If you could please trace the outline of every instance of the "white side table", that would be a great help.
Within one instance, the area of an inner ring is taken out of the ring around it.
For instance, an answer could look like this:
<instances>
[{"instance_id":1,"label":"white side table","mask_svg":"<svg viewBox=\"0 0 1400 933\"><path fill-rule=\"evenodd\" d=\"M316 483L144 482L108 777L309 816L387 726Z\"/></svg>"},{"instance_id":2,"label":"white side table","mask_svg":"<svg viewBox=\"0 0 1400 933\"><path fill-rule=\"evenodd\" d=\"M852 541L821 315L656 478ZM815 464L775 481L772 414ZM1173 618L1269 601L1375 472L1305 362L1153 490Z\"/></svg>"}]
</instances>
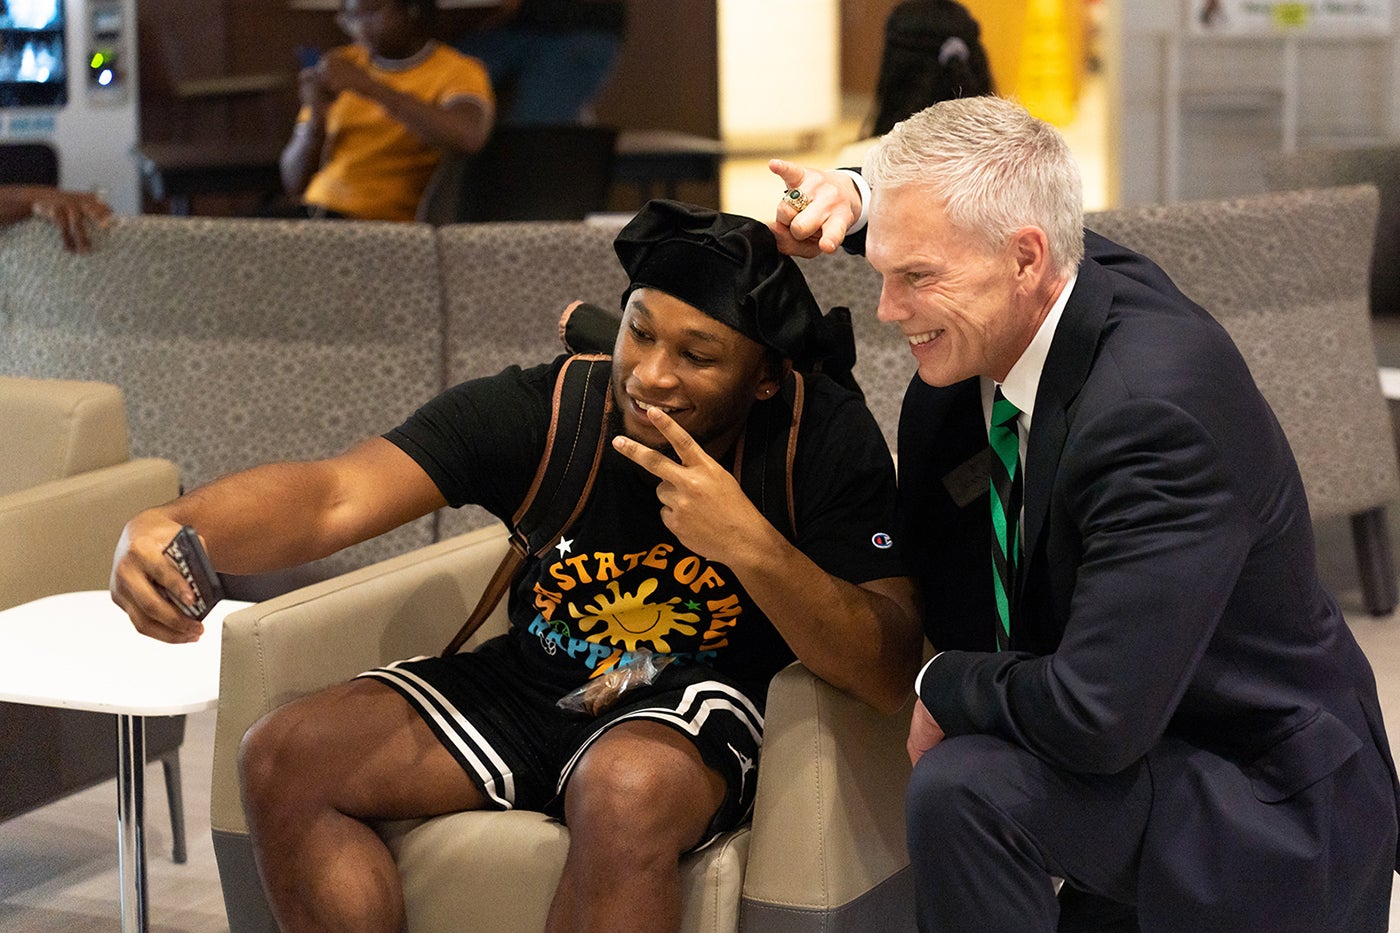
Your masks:
<instances>
[{"instance_id":1,"label":"white side table","mask_svg":"<svg viewBox=\"0 0 1400 933\"><path fill-rule=\"evenodd\" d=\"M222 618L250 603L222 601L205 620L206 633L194 644L168 645L138 634L106 590L56 594L0 612L0 700L32 705L114 713L118 722L118 821L122 922L123 933L144 933L148 929L144 832L145 717L187 714L215 707L218 697Z\"/></svg>"}]
</instances>

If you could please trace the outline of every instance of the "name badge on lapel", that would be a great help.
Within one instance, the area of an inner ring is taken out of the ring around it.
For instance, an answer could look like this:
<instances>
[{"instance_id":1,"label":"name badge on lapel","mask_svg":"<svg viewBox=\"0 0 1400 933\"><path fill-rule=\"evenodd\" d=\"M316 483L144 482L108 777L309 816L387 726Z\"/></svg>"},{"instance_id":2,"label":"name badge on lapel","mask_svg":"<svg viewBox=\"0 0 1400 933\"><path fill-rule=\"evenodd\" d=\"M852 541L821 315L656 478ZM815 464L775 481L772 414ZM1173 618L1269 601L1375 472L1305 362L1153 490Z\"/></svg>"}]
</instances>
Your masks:
<instances>
[{"instance_id":1,"label":"name badge on lapel","mask_svg":"<svg viewBox=\"0 0 1400 933\"><path fill-rule=\"evenodd\" d=\"M992 454L990 447L983 449L942 477L942 483L952 499L959 508L964 508L989 492Z\"/></svg>"}]
</instances>

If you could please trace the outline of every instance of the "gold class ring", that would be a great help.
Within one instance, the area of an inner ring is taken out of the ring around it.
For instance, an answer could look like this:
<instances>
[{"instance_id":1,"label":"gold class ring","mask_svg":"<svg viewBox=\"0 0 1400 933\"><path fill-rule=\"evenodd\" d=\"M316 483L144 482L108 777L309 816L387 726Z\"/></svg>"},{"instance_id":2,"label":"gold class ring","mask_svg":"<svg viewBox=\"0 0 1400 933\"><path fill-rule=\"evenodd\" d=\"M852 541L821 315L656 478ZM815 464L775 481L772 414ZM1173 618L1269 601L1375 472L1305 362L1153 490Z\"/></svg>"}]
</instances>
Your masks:
<instances>
[{"instance_id":1,"label":"gold class ring","mask_svg":"<svg viewBox=\"0 0 1400 933\"><path fill-rule=\"evenodd\" d=\"M812 198L804 193L799 189L787 189L784 193L783 198L783 202L789 204L793 209L795 213L799 213L812 203Z\"/></svg>"}]
</instances>

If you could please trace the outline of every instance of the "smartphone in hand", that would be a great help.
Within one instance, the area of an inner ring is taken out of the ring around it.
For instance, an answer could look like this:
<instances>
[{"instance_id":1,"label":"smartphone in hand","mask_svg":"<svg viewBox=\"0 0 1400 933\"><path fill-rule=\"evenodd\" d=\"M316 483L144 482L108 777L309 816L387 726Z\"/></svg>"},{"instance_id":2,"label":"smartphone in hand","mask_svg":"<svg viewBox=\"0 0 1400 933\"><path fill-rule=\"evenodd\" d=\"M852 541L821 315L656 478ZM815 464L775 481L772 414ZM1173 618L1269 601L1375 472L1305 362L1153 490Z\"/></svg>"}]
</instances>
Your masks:
<instances>
[{"instance_id":1,"label":"smartphone in hand","mask_svg":"<svg viewBox=\"0 0 1400 933\"><path fill-rule=\"evenodd\" d=\"M167 598L188 616L201 621L224 596L222 585L194 528L185 524L163 551L184 578L194 592L194 606L189 606L167 593Z\"/></svg>"}]
</instances>

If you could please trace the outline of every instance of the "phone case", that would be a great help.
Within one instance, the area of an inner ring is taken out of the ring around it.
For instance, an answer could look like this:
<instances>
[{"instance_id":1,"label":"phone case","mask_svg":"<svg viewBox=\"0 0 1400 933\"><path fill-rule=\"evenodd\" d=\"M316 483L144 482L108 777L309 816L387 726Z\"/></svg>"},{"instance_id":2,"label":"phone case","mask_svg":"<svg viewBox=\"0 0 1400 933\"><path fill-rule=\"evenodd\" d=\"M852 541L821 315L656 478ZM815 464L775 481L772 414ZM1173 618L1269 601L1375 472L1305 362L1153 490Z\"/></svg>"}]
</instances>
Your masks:
<instances>
[{"instance_id":1,"label":"phone case","mask_svg":"<svg viewBox=\"0 0 1400 933\"><path fill-rule=\"evenodd\" d=\"M220 578L214 570L194 528L186 524L164 550L164 552L194 591L195 603L193 609L172 598L172 602L187 615L202 620L224 595Z\"/></svg>"}]
</instances>

